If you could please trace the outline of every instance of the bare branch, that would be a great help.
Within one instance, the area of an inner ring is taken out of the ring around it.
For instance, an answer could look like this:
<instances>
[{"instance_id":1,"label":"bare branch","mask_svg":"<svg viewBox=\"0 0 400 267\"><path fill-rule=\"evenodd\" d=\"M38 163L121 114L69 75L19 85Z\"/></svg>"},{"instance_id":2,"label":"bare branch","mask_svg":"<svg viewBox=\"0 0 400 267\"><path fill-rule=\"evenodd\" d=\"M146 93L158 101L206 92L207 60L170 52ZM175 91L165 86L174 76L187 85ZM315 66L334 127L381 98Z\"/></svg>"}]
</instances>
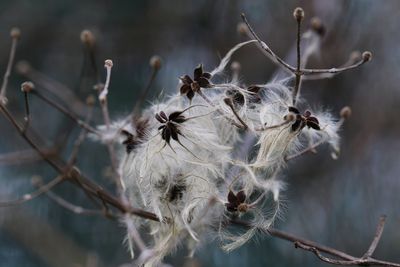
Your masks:
<instances>
[{"instance_id":1,"label":"bare branch","mask_svg":"<svg viewBox=\"0 0 400 267\"><path fill-rule=\"evenodd\" d=\"M7 65L6 72L5 72L2 84L0 91L0 102L5 105L8 101L6 95L7 88L9 76L11 75L11 72L14 61L16 49L17 44L20 37L20 30L17 28L13 28L10 33L11 39L12 37L12 42L9 56L9 60Z\"/></svg>"},{"instance_id":2,"label":"bare branch","mask_svg":"<svg viewBox=\"0 0 400 267\"><path fill-rule=\"evenodd\" d=\"M155 55L150 60L150 65L152 69L152 72L150 77L145 87L145 88L140 91L140 95L134 106L134 108L132 112L132 116L139 114L140 108L143 104L157 75L159 70L161 67L162 62L160 57Z\"/></svg>"},{"instance_id":3,"label":"bare branch","mask_svg":"<svg viewBox=\"0 0 400 267\"><path fill-rule=\"evenodd\" d=\"M304 10L298 7L294 11L294 16L297 22L297 34L296 41L297 61L296 70L294 74L295 74L295 85L293 91L293 105L295 105L300 91L302 74L300 73L301 63L301 51L300 47L301 39L301 23L304 17Z\"/></svg>"},{"instance_id":4,"label":"bare branch","mask_svg":"<svg viewBox=\"0 0 400 267\"><path fill-rule=\"evenodd\" d=\"M68 103L69 108L81 117L85 116L86 112L86 107L85 103L78 98L73 92L70 88L59 82L47 76L33 68L28 62L24 61L19 61L16 65L16 72L26 77L33 82L39 87L44 89L49 92L55 96L63 103Z\"/></svg>"},{"instance_id":5,"label":"bare branch","mask_svg":"<svg viewBox=\"0 0 400 267\"><path fill-rule=\"evenodd\" d=\"M42 100L59 111L65 115L73 121L79 126L85 129L89 132L96 134L99 134L97 130L92 127L77 117L77 116L67 109L54 101L43 94L37 90L32 90L32 93L37 96Z\"/></svg>"},{"instance_id":6,"label":"bare branch","mask_svg":"<svg viewBox=\"0 0 400 267\"><path fill-rule=\"evenodd\" d=\"M370 258L373 254L381 238L384 228L386 217L385 215L382 215L380 218L376 231L373 241L372 241L370 246L366 253L364 254L363 258Z\"/></svg>"},{"instance_id":7,"label":"bare branch","mask_svg":"<svg viewBox=\"0 0 400 267\"><path fill-rule=\"evenodd\" d=\"M60 175L55 178L48 183L44 185L39 187L39 189L33 192L23 195L23 197L18 199L7 201L1 201L0 203L0 207L4 207L15 206L25 203L36 198L52 189L52 188L60 183L64 180L64 177Z\"/></svg>"},{"instance_id":8,"label":"bare branch","mask_svg":"<svg viewBox=\"0 0 400 267\"><path fill-rule=\"evenodd\" d=\"M291 66L278 56L271 50L267 44L260 39L252 28L248 21L244 13L242 13L241 16L242 19L248 28L250 32L253 37L259 44L263 52L267 53L266 54L273 62L278 64L278 66L282 67L287 70L291 73L293 73L297 70L295 68Z\"/></svg>"},{"instance_id":9,"label":"bare branch","mask_svg":"<svg viewBox=\"0 0 400 267\"><path fill-rule=\"evenodd\" d=\"M368 51L367 51L362 54L362 59L357 62L349 66L339 67L340 68L320 69L302 69L300 70L302 74L303 75L322 74L336 74L353 69L358 67L368 62L372 59L372 53Z\"/></svg>"}]
</instances>

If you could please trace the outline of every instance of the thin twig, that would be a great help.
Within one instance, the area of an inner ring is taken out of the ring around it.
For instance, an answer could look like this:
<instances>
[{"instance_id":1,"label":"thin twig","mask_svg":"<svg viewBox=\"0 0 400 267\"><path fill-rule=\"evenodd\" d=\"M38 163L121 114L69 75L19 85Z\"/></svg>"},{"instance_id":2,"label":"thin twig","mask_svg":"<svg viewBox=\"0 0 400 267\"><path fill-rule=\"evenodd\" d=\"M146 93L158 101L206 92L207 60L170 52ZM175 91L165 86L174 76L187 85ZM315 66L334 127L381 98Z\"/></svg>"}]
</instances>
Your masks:
<instances>
[{"instance_id":1,"label":"thin twig","mask_svg":"<svg viewBox=\"0 0 400 267\"><path fill-rule=\"evenodd\" d=\"M23 150L17 151L1 154L0 155L0 165L7 165L22 164L26 164L42 160L42 159L35 150L31 149L27 149ZM51 157L55 155L55 149L51 148L47 149L45 148L40 149L49 157Z\"/></svg>"},{"instance_id":2,"label":"thin twig","mask_svg":"<svg viewBox=\"0 0 400 267\"><path fill-rule=\"evenodd\" d=\"M346 253L330 247L297 236L277 229L271 228L266 229L258 229L261 231L274 237L285 240L291 242L295 244L296 248L300 248L304 250L312 252L321 260L327 263L337 265L367 266L375 266L396 267L400 267L400 264L386 261L379 260L369 257L370 258L356 257L352 256ZM251 227L251 224L249 222L238 220L232 220L229 222L235 225L239 225L245 227ZM338 259L329 258L322 255L322 252L338 258Z\"/></svg>"},{"instance_id":3,"label":"thin twig","mask_svg":"<svg viewBox=\"0 0 400 267\"><path fill-rule=\"evenodd\" d=\"M299 152L292 155L287 156L285 157L285 161L288 161L296 158L305 154L309 152L312 152L316 150L314 149L321 145L328 141L327 140L326 138L322 138L321 140L300 151Z\"/></svg>"},{"instance_id":4,"label":"thin twig","mask_svg":"<svg viewBox=\"0 0 400 267\"><path fill-rule=\"evenodd\" d=\"M294 85L292 100L294 105L296 104L298 96L300 92L301 82L302 73L300 72L301 64L301 51L300 47L301 39L301 22L304 16L304 13L302 9L298 8L296 8L295 12L294 16L295 15L297 23L297 35L296 40L297 62L295 74L295 87Z\"/></svg>"},{"instance_id":5,"label":"thin twig","mask_svg":"<svg viewBox=\"0 0 400 267\"><path fill-rule=\"evenodd\" d=\"M89 132L99 135L98 131L77 117L77 116L67 109L54 101L43 94L37 90L32 90L32 93L37 96L42 100L59 111L65 115L73 121L79 126L85 129Z\"/></svg>"},{"instance_id":6,"label":"thin twig","mask_svg":"<svg viewBox=\"0 0 400 267\"><path fill-rule=\"evenodd\" d=\"M49 191L45 193L49 198L62 207L76 214L81 215L90 215L88 216L95 215L104 215L104 213L100 210L90 209L84 208L80 206L75 205L67 201L51 191Z\"/></svg>"},{"instance_id":7,"label":"thin twig","mask_svg":"<svg viewBox=\"0 0 400 267\"><path fill-rule=\"evenodd\" d=\"M47 192L60 183L64 180L64 177L60 175L55 178L48 183L44 185L39 187L39 189L33 192L26 194L24 194L22 198L19 198L14 200L4 201L0 201L0 207L7 207L20 205L36 198Z\"/></svg>"},{"instance_id":8,"label":"thin twig","mask_svg":"<svg viewBox=\"0 0 400 267\"><path fill-rule=\"evenodd\" d=\"M144 89L142 91L141 89L140 95L134 106L134 108L132 112L132 116L137 115L139 112L141 107L145 101L147 95L157 75L159 69L157 68L152 68L152 72L150 77Z\"/></svg>"},{"instance_id":9,"label":"thin twig","mask_svg":"<svg viewBox=\"0 0 400 267\"><path fill-rule=\"evenodd\" d=\"M255 32L247 20L247 19L244 13L242 13L241 16L242 19L248 28L251 34L255 40L257 40L259 44L263 51L265 51L270 59L277 64L285 69L286 69L291 73L295 73L296 69L287 63L273 52L266 43L261 40Z\"/></svg>"},{"instance_id":10,"label":"thin twig","mask_svg":"<svg viewBox=\"0 0 400 267\"><path fill-rule=\"evenodd\" d=\"M323 74L336 74L353 69L354 69L364 64L370 60L361 59L361 60L349 66L341 67L337 68L323 69L302 69L300 70L303 75Z\"/></svg>"},{"instance_id":11,"label":"thin twig","mask_svg":"<svg viewBox=\"0 0 400 267\"><path fill-rule=\"evenodd\" d=\"M70 88L59 82L49 77L33 68L27 61L21 61L16 64L16 72L30 79L36 86L44 89L48 92L52 94L62 103L67 103L70 110L72 110L81 117L85 116L86 112L86 107L85 103L78 98L73 92Z\"/></svg>"},{"instance_id":12,"label":"thin twig","mask_svg":"<svg viewBox=\"0 0 400 267\"><path fill-rule=\"evenodd\" d=\"M87 130L83 128L80 133L78 137L74 143L72 151L69 157L68 164L69 165L71 166L75 164L78 154L79 150L81 145L85 139L87 135ZM93 103L88 103L88 111L85 121L86 124L89 124L92 117L93 111ZM86 102L90 102L90 100L89 100Z\"/></svg>"},{"instance_id":13,"label":"thin twig","mask_svg":"<svg viewBox=\"0 0 400 267\"><path fill-rule=\"evenodd\" d=\"M364 254L363 258L370 258L373 254L381 238L384 228L386 217L385 215L382 215L380 218L373 241L372 241L370 246L366 253Z\"/></svg>"},{"instance_id":14,"label":"thin twig","mask_svg":"<svg viewBox=\"0 0 400 267\"><path fill-rule=\"evenodd\" d=\"M237 119L242 125L242 127L241 128L245 130L250 128L248 126L240 116L235 109L233 102L231 98L225 98L224 100L225 104L229 106L232 111L232 112Z\"/></svg>"},{"instance_id":15,"label":"thin twig","mask_svg":"<svg viewBox=\"0 0 400 267\"><path fill-rule=\"evenodd\" d=\"M20 30L17 28L13 28L10 33L10 34L12 38L11 50L10 48L9 58L6 70L0 91L0 102L2 102L2 104L7 104L8 101L6 96L8 81L9 77L11 74L11 72L15 56L16 49L19 37L20 37Z\"/></svg>"},{"instance_id":16,"label":"thin twig","mask_svg":"<svg viewBox=\"0 0 400 267\"><path fill-rule=\"evenodd\" d=\"M111 78L111 70L113 66L112 60L108 59L105 62L104 66L106 69L106 81L104 86L101 91L99 89L99 101L101 106L103 117L104 122L108 131L111 126L110 118L108 108L107 100L108 90ZM112 141L106 143L110 158L112 171L113 171L113 177L115 177L115 182L117 187L118 195L122 198L125 187L121 176L118 171L118 166L117 159Z\"/></svg>"},{"instance_id":17,"label":"thin twig","mask_svg":"<svg viewBox=\"0 0 400 267\"><path fill-rule=\"evenodd\" d=\"M73 204L67 201L50 190L44 192L46 195L48 197L56 203L62 207L76 214L81 215L103 215L103 212L100 210L93 210L84 208ZM32 183L35 187L39 188L43 186L43 182L41 177L34 176L32 179Z\"/></svg>"}]
</instances>

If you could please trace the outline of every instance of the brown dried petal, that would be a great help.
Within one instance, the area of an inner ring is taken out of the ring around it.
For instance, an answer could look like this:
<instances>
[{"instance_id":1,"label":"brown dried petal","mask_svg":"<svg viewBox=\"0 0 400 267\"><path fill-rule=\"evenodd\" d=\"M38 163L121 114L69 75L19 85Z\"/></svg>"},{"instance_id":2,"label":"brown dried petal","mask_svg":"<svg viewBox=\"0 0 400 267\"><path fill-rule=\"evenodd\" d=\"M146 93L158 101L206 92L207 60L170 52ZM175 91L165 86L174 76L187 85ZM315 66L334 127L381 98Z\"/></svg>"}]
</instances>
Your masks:
<instances>
[{"instance_id":1,"label":"brown dried petal","mask_svg":"<svg viewBox=\"0 0 400 267\"><path fill-rule=\"evenodd\" d=\"M199 66L195 68L194 73L194 80L197 81L203 74L203 67L201 63Z\"/></svg>"},{"instance_id":2,"label":"brown dried petal","mask_svg":"<svg viewBox=\"0 0 400 267\"><path fill-rule=\"evenodd\" d=\"M244 191L242 190L238 192L236 196L238 201L240 202L238 203L244 203L244 202L246 199L246 195Z\"/></svg>"},{"instance_id":3,"label":"brown dried petal","mask_svg":"<svg viewBox=\"0 0 400 267\"><path fill-rule=\"evenodd\" d=\"M235 194L231 191L229 191L227 198L229 203L235 203L237 202L237 198Z\"/></svg>"},{"instance_id":4,"label":"brown dried petal","mask_svg":"<svg viewBox=\"0 0 400 267\"><path fill-rule=\"evenodd\" d=\"M186 95L189 99L190 101L194 96L195 94L191 89Z\"/></svg>"},{"instance_id":5,"label":"brown dried petal","mask_svg":"<svg viewBox=\"0 0 400 267\"><path fill-rule=\"evenodd\" d=\"M296 114L300 114L299 110L296 108L291 106L288 108L289 112L292 112Z\"/></svg>"},{"instance_id":6,"label":"brown dried petal","mask_svg":"<svg viewBox=\"0 0 400 267\"><path fill-rule=\"evenodd\" d=\"M181 81L185 84L189 85L194 81L189 77L191 76L185 75L181 77L180 76Z\"/></svg>"},{"instance_id":7,"label":"brown dried petal","mask_svg":"<svg viewBox=\"0 0 400 267\"><path fill-rule=\"evenodd\" d=\"M191 89L191 86L187 84L183 84L180 89L180 93L183 95L188 93Z\"/></svg>"},{"instance_id":8,"label":"brown dried petal","mask_svg":"<svg viewBox=\"0 0 400 267\"><path fill-rule=\"evenodd\" d=\"M205 78L204 77L200 77L197 81L200 87L205 88L209 87L210 86L210 82Z\"/></svg>"},{"instance_id":9,"label":"brown dried petal","mask_svg":"<svg viewBox=\"0 0 400 267\"><path fill-rule=\"evenodd\" d=\"M211 79L212 76L211 73L207 72L203 72L202 78L203 77L207 79Z\"/></svg>"}]
</instances>

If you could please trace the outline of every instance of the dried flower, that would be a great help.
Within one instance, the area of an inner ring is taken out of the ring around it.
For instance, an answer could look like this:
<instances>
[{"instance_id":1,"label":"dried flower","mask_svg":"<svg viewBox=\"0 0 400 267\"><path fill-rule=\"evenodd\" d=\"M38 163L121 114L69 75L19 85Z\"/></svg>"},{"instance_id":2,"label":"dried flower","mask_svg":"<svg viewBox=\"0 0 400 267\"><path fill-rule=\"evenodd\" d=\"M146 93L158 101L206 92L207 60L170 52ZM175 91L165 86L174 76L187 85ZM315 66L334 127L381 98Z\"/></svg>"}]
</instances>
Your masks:
<instances>
[{"instance_id":1,"label":"dried flower","mask_svg":"<svg viewBox=\"0 0 400 267\"><path fill-rule=\"evenodd\" d=\"M188 75L185 75L180 78L183 84L180 88L180 92L182 95L186 95L189 99L190 100L194 97L195 93L202 88L207 88L211 86L209 79L211 78L211 74L203 71L203 67L201 63L199 66L195 68L194 72L193 79Z\"/></svg>"},{"instance_id":2,"label":"dried flower","mask_svg":"<svg viewBox=\"0 0 400 267\"><path fill-rule=\"evenodd\" d=\"M289 107L289 112L293 112L296 116L296 120L295 121L292 125L292 129L293 131L297 131L301 130L306 126L310 128L312 128L316 130L320 130L319 122L317 118L313 116L311 116L311 112L307 110L308 111L305 111L303 115L301 115L298 109L294 107Z\"/></svg>"}]
</instances>

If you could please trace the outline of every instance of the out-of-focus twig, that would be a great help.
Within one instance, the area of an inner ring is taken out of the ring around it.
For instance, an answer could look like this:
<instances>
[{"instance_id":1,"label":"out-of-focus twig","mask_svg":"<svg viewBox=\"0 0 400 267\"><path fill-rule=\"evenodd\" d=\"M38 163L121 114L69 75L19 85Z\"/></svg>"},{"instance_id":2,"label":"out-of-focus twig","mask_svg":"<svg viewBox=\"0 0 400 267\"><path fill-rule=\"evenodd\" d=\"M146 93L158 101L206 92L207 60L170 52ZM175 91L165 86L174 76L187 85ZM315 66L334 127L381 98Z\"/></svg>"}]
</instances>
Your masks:
<instances>
[{"instance_id":1,"label":"out-of-focus twig","mask_svg":"<svg viewBox=\"0 0 400 267\"><path fill-rule=\"evenodd\" d=\"M12 37L12 42L9 56L9 60L8 62L6 71L4 75L2 84L0 90L0 102L2 102L2 104L7 104L8 101L6 95L7 88L9 76L11 75L11 72L14 61L17 44L21 34L19 29L17 28L13 28L10 33L11 39Z\"/></svg>"}]
</instances>

